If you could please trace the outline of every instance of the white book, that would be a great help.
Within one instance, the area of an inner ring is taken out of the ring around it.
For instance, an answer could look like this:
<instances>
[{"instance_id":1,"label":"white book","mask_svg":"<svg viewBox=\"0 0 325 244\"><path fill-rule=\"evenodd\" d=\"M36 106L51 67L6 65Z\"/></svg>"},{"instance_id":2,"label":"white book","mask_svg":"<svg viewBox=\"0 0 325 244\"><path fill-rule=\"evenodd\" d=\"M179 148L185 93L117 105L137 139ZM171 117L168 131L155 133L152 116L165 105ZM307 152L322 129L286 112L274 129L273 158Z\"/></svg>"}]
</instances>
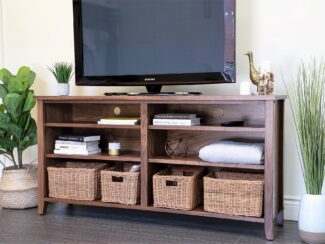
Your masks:
<instances>
[{"instance_id":1,"label":"white book","mask_svg":"<svg viewBox=\"0 0 325 244\"><path fill-rule=\"evenodd\" d=\"M153 119L153 125L174 125L187 126L200 125L200 118L194 118L192 119Z\"/></svg>"},{"instance_id":2,"label":"white book","mask_svg":"<svg viewBox=\"0 0 325 244\"><path fill-rule=\"evenodd\" d=\"M99 141L95 141L83 142L71 141L59 140L55 140L55 144L66 145L72 145L87 146L91 146L98 145L99 143Z\"/></svg>"},{"instance_id":3,"label":"white book","mask_svg":"<svg viewBox=\"0 0 325 244\"><path fill-rule=\"evenodd\" d=\"M81 145L65 144L60 144L56 143L55 145L55 149L63 149L72 150L70 149L75 150L81 150L92 151L97 150L99 149L98 144L87 146L89 145Z\"/></svg>"},{"instance_id":4,"label":"white book","mask_svg":"<svg viewBox=\"0 0 325 244\"><path fill-rule=\"evenodd\" d=\"M139 123L139 120L101 120L97 122L99 123L97 124L104 125L135 125Z\"/></svg>"},{"instance_id":5,"label":"white book","mask_svg":"<svg viewBox=\"0 0 325 244\"><path fill-rule=\"evenodd\" d=\"M82 150L75 150L59 149L55 149L54 152L54 154L72 155L84 155L84 156L96 154L101 152L101 150L100 149L92 151Z\"/></svg>"}]
</instances>

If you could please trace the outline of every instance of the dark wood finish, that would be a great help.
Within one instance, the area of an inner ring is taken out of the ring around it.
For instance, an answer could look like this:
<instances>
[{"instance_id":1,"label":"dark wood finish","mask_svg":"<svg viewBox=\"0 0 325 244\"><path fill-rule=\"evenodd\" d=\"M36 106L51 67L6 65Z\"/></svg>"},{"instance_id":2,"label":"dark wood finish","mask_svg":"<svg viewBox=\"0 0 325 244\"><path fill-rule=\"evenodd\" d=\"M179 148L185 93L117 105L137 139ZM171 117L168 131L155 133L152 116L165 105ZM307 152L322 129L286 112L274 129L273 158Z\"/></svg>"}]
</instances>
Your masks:
<instances>
[{"instance_id":1,"label":"dark wood finish","mask_svg":"<svg viewBox=\"0 0 325 244\"><path fill-rule=\"evenodd\" d=\"M124 161L139 162L141 161L140 152L124 152L122 151L120 155L121 156L109 156L107 152L103 152L103 153L85 156L79 155L66 155L56 154L50 153L46 155L46 158L66 159L73 159L90 160L109 161Z\"/></svg>"},{"instance_id":2,"label":"dark wood finish","mask_svg":"<svg viewBox=\"0 0 325 244\"><path fill-rule=\"evenodd\" d=\"M195 131L215 131L234 132L262 132L262 133L266 130L262 127L254 126L247 127L249 126L239 127L224 127L216 125L217 126L206 126L202 125L198 126L164 126L150 125L149 128L151 130L176 130Z\"/></svg>"},{"instance_id":3,"label":"dark wood finish","mask_svg":"<svg viewBox=\"0 0 325 244\"><path fill-rule=\"evenodd\" d=\"M264 223L266 239L274 240L274 223L283 224L283 124L284 102L285 96L170 96L166 97L154 96L119 96L117 97L37 97L38 102L39 152L39 186L40 192L38 214L45 214L47 202L61 202L69 204L99 206L103 207L142 210L155 212L170 213ZM206 212L200 207L191 211L187 211L158 208L153 207L152 180L153 174L169 165L188 165L212 169L221 168L245 172L250 171L258 171L265 174L264 216L260 218L256 218L240 216L232 216ZM46 166L50 164L67 160L75 161L124 162L141 162L141 201L139 205L133 206L105 203L98 201L78 201L48 198ZM245 141L252 141L265 142L265 165L226 164L221 162L214 164L204 162L197 157L200 148L210 143L222 139L239 139ZM116 140L121 142L123 149L121 156L111 157L105 152L95 155L84 156L72 155L58 155L53 153L55 139L62 133L94 133L102 135L101 147L104 148L108 141ZM182 112L195 113L202 118L203 126L152 126L152 119L155 114L165 112ZM182 137L189 147L188 156L178 159L167 157L164 150L165 140L176 137ZM96 121L103 117L115 117L114 110L118 106L121 110L121 117L141 117L141 125L123 126L97 125ZM244 120L248 123L243 127L221 127L220 123L231 120Z\"/></svg>"},{"instance_id":4,"label":"dark wood finish","mask_svg":"<svg viewBox=\"0 0 325 244\"><path fill-rule=\"evenodd\" d=\"M265 125L266 129L265 138L265 181L264 199L265 233L267 240L274 240L274 224L273 224L275 216L274 215L274 191L273 183L274 177L274 150L275 152L274 132L274 101L267 101L265 104Z\"/></svg>"},{"instance_id":5,"label":"dark wood finish","mask_svg":"<svg viewBox=\"0 0 325 244\"><path fill-rule=\"evenodd\" d=\"M38 213L42 215L46 213L46 207L47 203L43 200L46 195L46 163L45 153L44 146L45 142L44 141L44 114L43 101L38 100L37 102L37 106L38 134L38 176L39 174L38 181L38 188L39 192L38 205Z\"/></svg>"},{"instance_id":6,"label":"dark wood finish","mask_svg":"<svg viewBox=\"0 0 325 244\"><path fill-rule=\"evenodd\" d=\"M127 205L111 203L106 203L98 200L94 201L85 201L65 199L49 198L45 198L45 202L60 202L68 204L94 206L113 208L124 209L131 209L148 211L157 212L169 213L189 215L195 216L199 216L217 218L236 220L251 222L264 223L264 219L262 218L249 217L239 216L227 215L207 212L203 211L202 207L197 208L191 211L179 210L174 209L158 208L151 206L144 207L140 205Z\"/></svg>"},{"instance_id":7,"label":"dark wood finish","mask_svg":"<svg viewBox=\"0 0 325 244\"><path fill-rule=\"evenodd\" d=\"M70 128L77 128L102 129L129 129L140 130L140 125L102 125L91 123L45 123L45 127L51 127Z\"/></svg>"},{"instance_id":8,"label":"dark wood finish","mask_svg":"<svg viewBox=\"0 0 325 244\"><path fill-rule=\"evenodd\" d=\"M196 156L194 156L190 157L190 156L179 158L171 158L167 156L156 156L158 157L149 158L148 162L151 163L158 164L162 164L183 165L188 165L206 167L228 168L235 169L247 169L260 170L264 170L264 165L241 164L237 164L219 163L211 163L205 162L200 159Z\"/></svg>"}]
</instances>

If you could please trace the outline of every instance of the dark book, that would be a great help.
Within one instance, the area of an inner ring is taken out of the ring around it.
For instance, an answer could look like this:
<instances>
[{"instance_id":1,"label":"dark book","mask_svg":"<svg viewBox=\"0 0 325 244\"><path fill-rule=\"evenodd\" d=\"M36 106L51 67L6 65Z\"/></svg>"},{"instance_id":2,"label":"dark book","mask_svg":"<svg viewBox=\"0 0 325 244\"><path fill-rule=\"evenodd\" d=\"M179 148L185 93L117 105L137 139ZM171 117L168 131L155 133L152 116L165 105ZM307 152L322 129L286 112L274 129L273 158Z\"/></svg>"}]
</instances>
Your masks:
<instances>
[{"instance_id":1,"label":"dark book","mask_svg":"<svg viewBox=\"0 0 325 244\"><path fill-rule=\"evenodd\" d=\"M154 118L157 119L192 119L196 118L196 114L187 114L183 113L185 114L179 113L167 113L163 114L158 114L154 115Z\"/></svg>"},{"instance_id":2,"label":"dark book","mask_svg":"<svg viewBox=\"0 0 325 244\"><path fill-rule=\"evenodd\" d=\"M99 141L100 139L100 135L62 135L57 138L60 140L69 141L86 142L95 141Z\"/></svg>"}]
</instances>

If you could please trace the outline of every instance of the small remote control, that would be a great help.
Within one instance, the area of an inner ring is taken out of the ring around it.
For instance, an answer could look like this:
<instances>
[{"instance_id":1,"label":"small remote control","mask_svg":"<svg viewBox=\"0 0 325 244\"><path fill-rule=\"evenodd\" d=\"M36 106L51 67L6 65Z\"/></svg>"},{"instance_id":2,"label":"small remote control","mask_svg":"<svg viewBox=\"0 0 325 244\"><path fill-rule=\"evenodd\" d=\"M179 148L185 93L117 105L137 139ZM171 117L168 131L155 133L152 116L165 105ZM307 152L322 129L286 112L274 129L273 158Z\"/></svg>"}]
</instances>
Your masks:
<instances>
[{"instance_id":1,"label":"small remote control","mask_svg":"<svg viewBox=\"0 0 325 244\"><path fill-rule=\"evenodd\" d=\"M225 122L221 123L221 126L228 127L237 127L244 126L244 121L228 121L230 122Z\"/></svg>"}]
</instances>

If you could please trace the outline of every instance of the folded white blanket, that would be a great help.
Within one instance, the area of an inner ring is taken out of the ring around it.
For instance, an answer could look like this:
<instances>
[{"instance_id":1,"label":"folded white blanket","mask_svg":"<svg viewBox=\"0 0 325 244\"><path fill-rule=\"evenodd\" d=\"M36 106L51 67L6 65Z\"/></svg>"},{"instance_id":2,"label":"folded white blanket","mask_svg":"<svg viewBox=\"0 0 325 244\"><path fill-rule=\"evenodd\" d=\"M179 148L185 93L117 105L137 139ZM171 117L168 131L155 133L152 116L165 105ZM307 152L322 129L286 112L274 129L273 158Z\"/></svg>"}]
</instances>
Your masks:
<instances>
[{"instance_id":1,"label":"folded white blanket","mask_svg":"<svg viewBox=\"0 0 325 244\"><path fill-rule=\"evenodd\" d=\"M263 164L264 158L263 160L264 154L264 143L246 143L230 141L217 141L200 149L199 153L199 157L204 161L214 163L231 163L254 164Z\"/></svg>"}]
</instances>

